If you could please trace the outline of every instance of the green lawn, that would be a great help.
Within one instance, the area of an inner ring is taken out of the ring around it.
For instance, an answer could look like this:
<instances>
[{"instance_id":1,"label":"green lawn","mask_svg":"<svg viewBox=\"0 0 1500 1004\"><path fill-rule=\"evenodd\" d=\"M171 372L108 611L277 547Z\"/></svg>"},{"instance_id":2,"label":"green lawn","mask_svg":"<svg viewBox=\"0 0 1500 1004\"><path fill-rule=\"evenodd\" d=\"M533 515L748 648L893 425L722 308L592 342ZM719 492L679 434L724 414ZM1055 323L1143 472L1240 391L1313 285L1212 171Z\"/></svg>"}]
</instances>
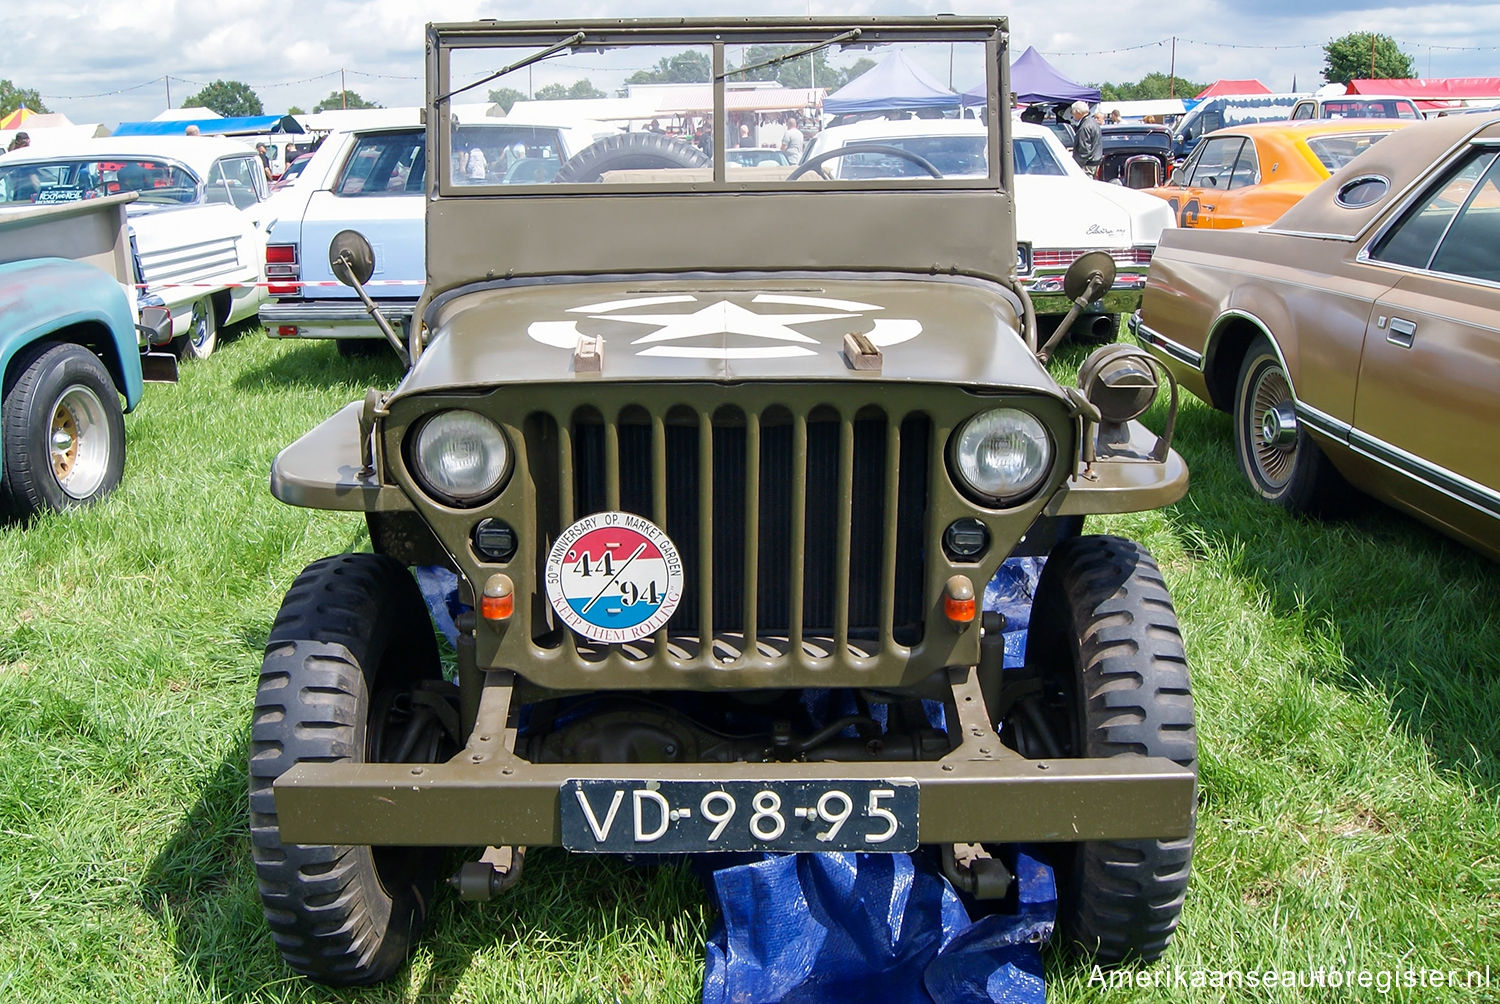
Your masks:
<instances>
[{"instance_id":1,"label":"green lawn","mask_svg":"<svg viewBox=\"0 0 1500 1004\"><path fill-rule=\"evenodd\" d=\"M340 359L329 344L276 344L252 328L205 363L185 366L179 386L153 386L127 425L130 447L124 486L101 507L0 529L0 1000L28 1002L696 1000L710 910L693 876L535 850L519 889L488 905L461 904L443 892L412 965L384 988L336 993L301 980L282 966L260 916L244 826L245 753L255 682L266 634L285 589L307 561L368 544L361 519L287 508L270 498L266 479L275 451L343 404L399 377L395 362ZM1496 1000L1500 987L1500 569L1408 519L1373 505L1336 526L1299 522L1252 499L1232 463L1228 419L1187 398L1177 444L1193 471L1191 494L1168 512L1102 520L1093 528L1143 538L1164 566L1184 626L1196 684L1202 764L1197 859L1181 931L1162 966L1192 970L1492 969L1490 990L1341 990L1338 1000ZM1051 1001L1329 1000L1328 990L1102 989L1068 957L1048 955ZM1075 370L1082 354L1067 351L1057 367Z\"/></svg>"}]
</instances>

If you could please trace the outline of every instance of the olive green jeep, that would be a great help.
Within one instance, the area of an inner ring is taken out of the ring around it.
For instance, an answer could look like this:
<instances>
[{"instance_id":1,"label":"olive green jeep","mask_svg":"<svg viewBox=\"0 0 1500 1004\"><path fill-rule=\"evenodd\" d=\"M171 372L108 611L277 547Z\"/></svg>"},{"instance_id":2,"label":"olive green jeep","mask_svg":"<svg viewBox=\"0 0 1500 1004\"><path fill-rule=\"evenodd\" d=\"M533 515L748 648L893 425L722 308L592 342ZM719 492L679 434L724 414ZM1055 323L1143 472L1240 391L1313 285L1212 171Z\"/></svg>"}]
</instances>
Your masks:
<instances>
[{"instance_id":1,"label":"olive green jeep","mask_svg":"<svg viewBox=\"0 0 1500 1004\"><path fill-rule=\"evenodd\" d=\"M1131 540L1080 535L1083 516L1162 507L1185 494L1188 472L1169 442L1136 421L1160 392L1161 375L1138 350L1115 344L1089 357L1076 389L1059 386L1039 360L1035 318L1017 282L1005 19L927 18L434 24L427 41L426 287L406 336L385 332L409 366L396 387L347 406L277 456L271 491L289 505L365 513L374 551L320 559L294 581L268 638L249 755L251 834L265 916L290 967L330 984L377 982L401 965L428 912L445 846L486 848L448 880L466 898L487 898L517 878L528 846L611 854L824 850L932 853L958 887L979 898L1003 896L1013 880L994 848L1019 841L1039 846L1059 878L1061 932L1104 964L1160 955L1175 929L1187 881L1194 820L1196 742L1188 670L1171 598L1151 557ZM820 123L816 90L769 89L746 81L835 82L895 54L983 88L984 105L917 113L976 116L989 127L981 165L949 177L939 160L887 144L844 145L837 180L810 164L743 163L724 144L790 92L809 133ZM688 68L706 82L658 98L655 129L615 129L566 160L543 140L487 149L484 127L454 104L525 80L557 54L611 87L640 72ZM1023 666L1004 665L1004 618L982 608L984 586L1009 556L1044 556ZM446 675L414 567L446 567L458 580L456 670ZM330 254L336 271L361 293L377 264L367 241L347 232ZM1079 310L1111 284L1109 259L1101 255L1075 265L1068 289ZM852 711L809 722L805 695L836 693Z\"/></svg>"}]
</instances>

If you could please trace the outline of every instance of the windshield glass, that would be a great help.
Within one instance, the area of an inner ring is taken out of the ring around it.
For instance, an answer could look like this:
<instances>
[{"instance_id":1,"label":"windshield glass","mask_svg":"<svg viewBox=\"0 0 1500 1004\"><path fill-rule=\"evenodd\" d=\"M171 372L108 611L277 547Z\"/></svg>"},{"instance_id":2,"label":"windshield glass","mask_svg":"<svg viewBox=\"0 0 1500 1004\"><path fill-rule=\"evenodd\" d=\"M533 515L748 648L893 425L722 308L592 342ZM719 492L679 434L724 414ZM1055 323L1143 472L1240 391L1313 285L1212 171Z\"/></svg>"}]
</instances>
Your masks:
<instances>
[{"instance_id":1,"label":"windshield glass","mask_svg":"<svg viewBox=\"0 0 1500 1004\"><path fill-rule=\"evenodd\" d=\"M98 160L73 158L0 167L0 200L9 203L51 204L76 201L132 191L139 193L139 202L150 204L184 204L194 202L198 196L197 180L182 167L151 159L122 159Z\"/></svg>"},{"instance_id":2,"label":"windshield glass","mask_svg":"<svg viewBox=\"0 0 1500 1004\"><path fill-rule=\"evenodd\" d=\"M891 41L860 39L858 30L764 28L716 41L713 35L667 42L647 34L606 36L597 31L582 42L558 48L569 36L494 36L481 45L471 38L447 51L446 76L436 84L442 110L438 120L448 140L443 194L460 196L515 186L602 184L606 186L674 185L721 181L806 185L875 178L920 185L935 174L910 160L798 172L822 132L874 112L910 118L965 120L975 135L902 141L935 166L938 178L976 179L988 175L988 137L980 114L988 88L986 44L939 30L883 32ZM724 72L714 80L716 55Z\"/></svg>"}]
</instances>

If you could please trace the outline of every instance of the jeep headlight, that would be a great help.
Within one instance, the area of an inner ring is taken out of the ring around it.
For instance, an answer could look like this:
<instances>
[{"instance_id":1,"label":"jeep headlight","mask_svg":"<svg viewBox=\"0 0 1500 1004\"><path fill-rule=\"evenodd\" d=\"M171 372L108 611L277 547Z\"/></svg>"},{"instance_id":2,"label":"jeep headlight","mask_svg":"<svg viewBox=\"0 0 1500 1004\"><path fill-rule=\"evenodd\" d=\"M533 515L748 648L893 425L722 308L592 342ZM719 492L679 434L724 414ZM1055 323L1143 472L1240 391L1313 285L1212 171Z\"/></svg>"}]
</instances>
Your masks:
<instances>
[{"instance_id":1,"label":"jeep headlight","mask_svg":"<svg viewBox=\"0 0 1500 1004\"><path fill-rule=\"evenodd\" d=\"M1050 471L1053 452L1051 440L1044 426L1035 416L1015 408L999 408L980 413L962 424L952 439L951 464L961 488L984 506L1007 505L1020 500L1038 487Z\"/></svg>"},{"instance_id":2,"label":"jeep headlight","mask_svg":"<svg viewBox=\"0 0 1500 1004\"><path fill-rule=\"evenodd\" d=\"M411 441L411 457L416 477L427 492L443 502L460 507L472 507L483 503L496 494L510 468L510 449L502 430L490 419L469 410L450 410L427 417L418 426Z\"/></svg>"}]
</instances>

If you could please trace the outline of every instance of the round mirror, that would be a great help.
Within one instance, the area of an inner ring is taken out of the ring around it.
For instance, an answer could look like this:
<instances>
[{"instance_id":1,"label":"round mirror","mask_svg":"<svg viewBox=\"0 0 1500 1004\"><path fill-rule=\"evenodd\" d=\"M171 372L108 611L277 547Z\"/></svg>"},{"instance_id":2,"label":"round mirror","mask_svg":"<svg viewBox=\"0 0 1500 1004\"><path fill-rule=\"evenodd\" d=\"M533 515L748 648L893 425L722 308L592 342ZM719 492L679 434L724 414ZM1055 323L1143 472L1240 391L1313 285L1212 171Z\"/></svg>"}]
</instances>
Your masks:
<instances>
[{"instance_id":1,"label":"round mirror","mask_svg":"<svg viewBox=\"0 0 1500 1004\"><path fill-rule=\"evenodd\" d=\"M329 246L329 264L334 275L346 285L367 283L373 274L375 262L373 249L363 235L353 230L344 230L335 235Z\"/></svg>"}]
</instances>

